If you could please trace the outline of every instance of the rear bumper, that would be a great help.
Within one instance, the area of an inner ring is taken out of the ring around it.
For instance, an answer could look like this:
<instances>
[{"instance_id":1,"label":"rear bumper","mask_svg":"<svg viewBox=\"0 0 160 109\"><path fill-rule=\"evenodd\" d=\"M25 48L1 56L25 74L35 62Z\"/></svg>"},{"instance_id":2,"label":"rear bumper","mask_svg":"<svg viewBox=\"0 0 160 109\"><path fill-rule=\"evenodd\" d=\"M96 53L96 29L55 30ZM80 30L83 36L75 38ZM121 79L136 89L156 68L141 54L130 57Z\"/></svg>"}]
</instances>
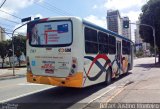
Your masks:
<instances>
[{"instance_id":1,"label":"rear bumper","mask_svg":"<svg viewBox=\"0 0 160 109\"><path fill-rule=\"evenodd\" d=\"M73 87L82 88L83 78L83 72L78 72L74 74L71 76L64 78L60 78L54 77L44 76L34 75L30 72L27 72L27 82L42 84L53 85L58 86L69 87Z\"/></svg>"}]
</instances>

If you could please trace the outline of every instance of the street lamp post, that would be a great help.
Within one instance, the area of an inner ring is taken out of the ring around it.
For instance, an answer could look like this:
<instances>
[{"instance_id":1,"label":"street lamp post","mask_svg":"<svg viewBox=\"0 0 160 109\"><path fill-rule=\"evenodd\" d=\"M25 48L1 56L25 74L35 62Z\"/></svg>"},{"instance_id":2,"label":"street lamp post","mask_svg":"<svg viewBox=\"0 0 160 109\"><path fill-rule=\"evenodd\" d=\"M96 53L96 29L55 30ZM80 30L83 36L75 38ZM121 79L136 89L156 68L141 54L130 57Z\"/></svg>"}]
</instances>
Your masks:
<instances>
[{"instance_id":1,"label":"street lamp post","mask_svg":"<svg viewBox=\"0 0 160 109\"><path fill-rule=\"evenodd\" d=\"M12 53L13 57L12 61L13 61L12 65L13 71L13 76L15 76L15 64L14 59L15 61L14 48L14 41L13 34L15 33L12 33Z\"/></svg>"},{"instance_id":2,"label":"street lamp post","mask_svg":"<svg viewBox=\"0 0 160 109\"><path fill-rule=\"evenodd\" d=\"M12 35L12 47L13 53L12 51L13 55L12 53L13 57L13 67L12 65L13 71L13 76L15 76L15 64L14 59L15 55L13 54L15 54L14 47L14 32L18 29L22 27L28 23L28 22L25 21L30 21L31 19L31 17L26 18L22 19L22 22L27 22L18 27L13 30Z\"/></svg>"},{"instance_id":3,"label":"street lamp post","mask_svg":"<svg viewBox=\"0 0 160 109\"><path fill-rule=\"evenodd\" d=\"M150 27L151 28L153 32L154 44L154 48L155 60L155 65L156 63L156 54L157 56L156 49L156 41L155 32L155 28L153 26L146 24L141 24L133 23L129 23L132 24L143 26Z\"/></svg>"},{"instance_id":4,"label":"street lamp post","mask_svg":"<svg viewBox=\"0 0 160 109\"><path fill-rule=\"evenodd\" d=\"M156 63L156 55L157 57L156 48L156 39L155 34L155 30L152 26L154 40L154 46L155 58L155 65Z\"/></svg>"}]
</instances>

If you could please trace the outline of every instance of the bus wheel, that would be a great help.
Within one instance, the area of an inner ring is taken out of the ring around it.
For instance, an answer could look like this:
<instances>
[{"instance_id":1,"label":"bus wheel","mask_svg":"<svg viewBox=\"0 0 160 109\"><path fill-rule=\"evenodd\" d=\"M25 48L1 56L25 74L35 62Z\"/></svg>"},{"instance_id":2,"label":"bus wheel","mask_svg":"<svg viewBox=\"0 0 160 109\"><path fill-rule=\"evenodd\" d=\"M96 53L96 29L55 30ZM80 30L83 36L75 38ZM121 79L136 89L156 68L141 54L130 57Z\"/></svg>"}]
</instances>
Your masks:
<instances>
[{"instance_id":1,"label":"bus wheel","mask_svg":"<svg viewBox=\"0 0 160 109\"><path fill-rule=\"evenodd\" d=\"M106 75L105 84L107 85L111 84L112 80L112 73L111 68L108 68L107 73L106 71Z\"/></svg>"}]
</instances>

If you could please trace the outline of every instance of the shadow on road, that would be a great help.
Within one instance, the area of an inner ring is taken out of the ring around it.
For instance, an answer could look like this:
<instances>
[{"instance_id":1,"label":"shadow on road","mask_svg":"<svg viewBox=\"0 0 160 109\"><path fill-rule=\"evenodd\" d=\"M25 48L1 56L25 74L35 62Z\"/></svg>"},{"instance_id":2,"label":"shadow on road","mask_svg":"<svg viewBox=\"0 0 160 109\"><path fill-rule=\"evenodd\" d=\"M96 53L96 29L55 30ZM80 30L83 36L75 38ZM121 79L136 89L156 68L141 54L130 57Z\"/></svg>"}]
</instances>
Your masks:
<instances>
[{"instance_id":1,"label":"shadow on road","mask_svg":"<svg viewBox=\"0 0 160 109\"><path fill-rule=\"evenodd\" d=\"M76 88L58 87L56 87L46 90L33 94L23 97L7 102L10 103L14 103L19 105L18 108L23 109L32 109L30 108L39 109L51 109L49 108L53 107L53 109L65 109L80 101L96 92L101 89L107 87L103 84L97 84L99 85L94 85L89 87L83 88L82 89Z\"/></svg>"},{"instance_id":2,"label":"shadow on road","mask_svg":"<svg viewBox=\"0 0 160 109\"><path fill-rule=\"evenodd\" d=\"M128 73L124 74L123 73L120 77L113 79L112 85L114 82L116 82L121 79L125 77L130 75L131 74L133 73L129 71Z\"/></svg>"},{"instance_id":3,"label":"shadow on road","mask_svg":"<svg viewBox=\"0 0 160 109\"><path fill-rule=\"evenodd\" d=\"M147 63L145 64L138 64L135 66L133 67L137 67L150 68L160 68L160 64L158 63L154 64L156 63L148 63L150 64Z\"/></svg>"},{"instance_id":4,"label":"shadow on road","mask_svg":"<svg viewBox=\"0 0 160 109\"><path fill-rule=\"evenodd\" d=\"M81 88L74 88L60 87L56 87L49 89L36 93L19 98L8 102L6 103L11 103L18 104L18 109L64 109L68 108L78 102L90 96L100 90L106 87L107 87L104 83L100 83L100 84L95 85L80 89ZM129 75L132 74L131 72L126 75L123 75L118 78L119 79L114 79L113 83L123 78L124 77ZM81 105L80 103L79 105Z\"/></svg>"}]
</instances>

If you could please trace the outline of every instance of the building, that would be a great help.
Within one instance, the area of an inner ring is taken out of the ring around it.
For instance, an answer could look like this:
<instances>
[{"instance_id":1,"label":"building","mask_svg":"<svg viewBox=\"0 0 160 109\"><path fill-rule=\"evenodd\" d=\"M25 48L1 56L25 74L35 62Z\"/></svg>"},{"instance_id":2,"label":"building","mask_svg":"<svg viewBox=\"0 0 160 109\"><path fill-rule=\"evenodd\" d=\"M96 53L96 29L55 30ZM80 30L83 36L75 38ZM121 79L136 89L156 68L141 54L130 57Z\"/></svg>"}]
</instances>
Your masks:
<instances>
[{"instance_id":1,"label":"building","mask_svg":"<svg viewBox=\"0 0 160 109\"><path fill-rule=\"evenodd\" d=\"M0 28L0 41L4 41L5 39L5 29L1 27Z\"/></svg>"},{"instance_id":2,"label":"building","mask_svg":"<svg viewBox=\"0 0 160 109\"><path fill-rule=\"evenodd\" d=\"M122 19L118 10L108 10L107 13L107 25L108 29L119 34L124 36L125 37L129 39L131 39L131 29L130 25L129 28L123 28L123 21L125 20L129 20L130 21L128 17L123 17Z\"/></svg>"},{"instance_id":3,"label":"building","mask_svg":"<svg viewBox=\"0 0 160 109\"><path fill-rule=\"evenodd\" d=\"M121 23L122 21L122 35L129 39L131 39L131 26L128 27L130 28L123 28L123 21L128 20L130 24L130 22L131 22L128 17L123 17Z\"/></svg>"},{"instance_id":4,"label":"building","mask_svg":"<svg viewBox=\"0 0 160 109\"><path fill-rule=\"evenodd\" d=\"M121 18L120 14L118 10L108 10L107 13L107 25L108 29L121 35L122 35L122 29Z\"/></svg>"}]
</instances>

